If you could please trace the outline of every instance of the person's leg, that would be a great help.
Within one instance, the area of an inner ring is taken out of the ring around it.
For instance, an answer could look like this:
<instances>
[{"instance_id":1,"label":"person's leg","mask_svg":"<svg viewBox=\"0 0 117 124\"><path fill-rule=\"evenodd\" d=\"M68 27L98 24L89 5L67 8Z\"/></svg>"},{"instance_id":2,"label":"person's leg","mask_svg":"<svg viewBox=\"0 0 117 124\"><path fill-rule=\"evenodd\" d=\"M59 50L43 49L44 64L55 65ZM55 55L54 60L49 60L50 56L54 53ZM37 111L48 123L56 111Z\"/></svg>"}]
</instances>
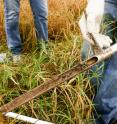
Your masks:
<instances>
[{"instance_id":1,"label":"person's leg","mask_svg":"<svg viewBox=\"0 0 117 124\"><path fill-rule=\"evenodd\" d=\"M34 18L35 25L37 37L38 40L47 41L48 41L48 6L47 2L49 1L46 0L30 0L30 3L32 10Z\"/></svg>"},{"instance_id":2,"label":"person's leg","mask_svg":"<svg viewBox=\"0 0 117 124\"><path fill-rule=\"evenodd\" d=\"M117 53L113 55L105 62L107 63L105 69L101 83L98 91L94 100L95 108L96 112L95 114L96 124L112 124L112 122L117 120ZM106 27L104 31L104 34L108 35L115 43L116 41L116 36L117 34L115 34L116 30L115 24L116 24L112 15L106 13L104 20L104 22L103 22L105 26L103 27Z\"/></svg>"},{"instance_id":3,"label":"person's leg","mask_svg":"<svg viewBox=\"0 0 117 124\"><path fill-rule=\"evenodd\" d=\"M107 60L106 60L104 65L101 63L93 67L89 74L90 74L89 76L91 80L91 83L96 86L97 92L94 101L95 107L95 111L94 113L96 121L95 123L98 124L110 124L117 119L117 54L114 54L114 55ZM103 24L104 28L103 33L109 36L114 40L112 41L116 41L116 37L117 37L115 33L116 29L114 19L110 14L106 14L104 20L103 19ZM91 48L90 44L86 41L84 41L82 51L82 56L83 60L90 56L92 56ZM96 73L97 75L97 77L93 76L93 73ZM97 70L99 71L96 71Z\"/></svg>"},{"instance_id":4,"label":"person's leg","mask_svg":"<svg viewBox=\"0 0 117 124\"><path fill-rule=\"evenodd\" d=\"M107 69L105 70L104 77L102 80L102 82L96 95L94 102L96 111L95 116L97 123L95 124L103 124L101 123L106 124L111 124L111 122L116 120L117 118L117 53L113 55L108 61Z\"/></svg>"},{"instance_id":5,"label":"person's leg","mask_svg":"<svg viewBox=\"0 0 117 124\"><path fill-rule=\"evenodd\" d=\"M12 54L20 54L22 50L22 45L19 32L19 4L20 0L4 0L5 16L5 27L7 39L7 44L9 49L11 50Z\"/></svg>"}]
</instances>

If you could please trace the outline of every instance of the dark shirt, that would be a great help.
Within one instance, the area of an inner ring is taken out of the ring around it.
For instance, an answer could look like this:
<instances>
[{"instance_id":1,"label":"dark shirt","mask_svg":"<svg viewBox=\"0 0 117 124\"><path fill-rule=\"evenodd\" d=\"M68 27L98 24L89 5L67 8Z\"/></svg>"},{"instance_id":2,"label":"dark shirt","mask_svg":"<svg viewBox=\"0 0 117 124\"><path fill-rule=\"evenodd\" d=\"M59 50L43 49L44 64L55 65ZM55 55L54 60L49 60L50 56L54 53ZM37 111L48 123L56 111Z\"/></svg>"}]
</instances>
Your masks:
<instances>
[{"instance_id":1,"label":"dark shirt","mask_svg":"<svg viewBox=\"0 0 117 124\"><path fill-rule=\"evenodd\" d=\"M105 0L105 2L113 4L116 4L117 6L117 0Z\"/></svg>"}]
</instances>

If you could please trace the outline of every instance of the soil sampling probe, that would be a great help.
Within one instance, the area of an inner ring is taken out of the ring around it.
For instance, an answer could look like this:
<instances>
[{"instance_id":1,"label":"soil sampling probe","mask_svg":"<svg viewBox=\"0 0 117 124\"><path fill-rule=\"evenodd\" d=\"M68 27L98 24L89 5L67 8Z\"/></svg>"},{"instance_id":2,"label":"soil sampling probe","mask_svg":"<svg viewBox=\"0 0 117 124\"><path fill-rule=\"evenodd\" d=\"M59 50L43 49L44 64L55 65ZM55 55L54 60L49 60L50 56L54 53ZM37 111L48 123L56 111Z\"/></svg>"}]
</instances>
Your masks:
<instances>
[{"instance_id":1,"label":"soil sampling probe","mask_svg":"<svg viewBox=\"0 0 117 124\"><path fill-rule=\"evenodd\" d=\"M94 56L79 64L78 64L70 69L71 70L68 70L63 73L53 77L49 80L46 81L42 84L31 90L30 90L16 98L10 102L0 107L0 112L2 113L6 113L6 114L11 111L20 106L28 102L36 97L37 97L47 92L56 87L62 83L66 81L71 79L77 75L90 69L95 65L102 61L103 61L108 58L112 55L117 52L117 43L111 46L111 47L104 50L99 53L100 54L94 55Z\"/></svg>"}]
</instances>

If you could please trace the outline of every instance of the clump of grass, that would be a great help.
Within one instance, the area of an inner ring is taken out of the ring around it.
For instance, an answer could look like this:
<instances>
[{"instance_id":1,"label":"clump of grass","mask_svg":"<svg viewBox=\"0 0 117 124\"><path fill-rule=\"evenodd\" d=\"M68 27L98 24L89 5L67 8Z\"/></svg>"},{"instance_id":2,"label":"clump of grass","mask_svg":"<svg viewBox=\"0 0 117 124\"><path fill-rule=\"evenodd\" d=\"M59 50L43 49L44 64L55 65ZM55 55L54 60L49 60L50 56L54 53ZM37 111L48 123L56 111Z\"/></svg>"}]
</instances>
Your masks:
<instances>
[{"instance_id":1,"label":"clump of grass","mask_svg":"<svg viewBox=\"0 0 117 124\"><path fill-rule=\"evenodd\" d=\"M68 41L58 42L57 42L55 47L54 43L49 43L49 47L47 50L43 44L43 46L40 52L33 52L32 54L28 54L21 65L12 67L14 66L13 65L9 63L9 64L3 66L2 70L0 73L0 81L1 81L0 85L1 93L3 96L1 100L1 105L10 101L21 94L41 84L46 80L57 74L62 73L66 70L69 69L76 64L76 63L81 60L78 59L80 54L79 49L80 45L78 41L73 41L69 39ZM15 108L15 112L23 114L29 116L53 122L57 124L72 124L77 123L79 124L92 122L91 112L92 110L92 106L93 106L91 101L88 97L87 94L92 94L92 89L89 82L84 76L85 75L81 74L68 81L64 82L59 86L53 89L49 92L44 94L41 96L22 106L16 109ZM10 123L14 122L15 124L16 120L9 119L8 122ZM65 49L66 44L68 44L66 48Z\"/></svg>"},{"instance_id":2,"label":"clump of grass","mask_svg":"<svg viewBox=\"0 0 117 124\"><path fill-rule=\"evenodd\" d=\"M74 0L61 0L53 1L55 0L50 0L49 5L49 35L52 39L54 37L59 38L63 37L62 38L66 35L68 35L72 33L70 32L77 33L78 33L78 28L76 24L76 22L86 4L86 1L84 0L78 0L80 1Z\"/></svg>"}]
</instances>

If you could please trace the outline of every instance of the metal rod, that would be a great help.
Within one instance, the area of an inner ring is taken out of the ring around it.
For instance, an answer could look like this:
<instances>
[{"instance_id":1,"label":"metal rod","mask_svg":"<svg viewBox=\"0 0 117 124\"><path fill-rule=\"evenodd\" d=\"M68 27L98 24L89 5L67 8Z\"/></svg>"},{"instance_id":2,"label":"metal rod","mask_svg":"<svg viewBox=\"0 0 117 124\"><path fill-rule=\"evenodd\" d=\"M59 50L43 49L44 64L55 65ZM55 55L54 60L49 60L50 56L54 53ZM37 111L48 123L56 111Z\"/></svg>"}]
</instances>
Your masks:
<instances>
[{"instance_id":1,"label":"metal rod","mask_svg":"<svg viewBox=\"0 0 117 124\"><path fill-rule=\"evenodd\" d=\"M104 50L101 54L97 55L98 61L98 63L108 58L117 52L117 43L108 48Z\"/></svg>"}]
</instances>

